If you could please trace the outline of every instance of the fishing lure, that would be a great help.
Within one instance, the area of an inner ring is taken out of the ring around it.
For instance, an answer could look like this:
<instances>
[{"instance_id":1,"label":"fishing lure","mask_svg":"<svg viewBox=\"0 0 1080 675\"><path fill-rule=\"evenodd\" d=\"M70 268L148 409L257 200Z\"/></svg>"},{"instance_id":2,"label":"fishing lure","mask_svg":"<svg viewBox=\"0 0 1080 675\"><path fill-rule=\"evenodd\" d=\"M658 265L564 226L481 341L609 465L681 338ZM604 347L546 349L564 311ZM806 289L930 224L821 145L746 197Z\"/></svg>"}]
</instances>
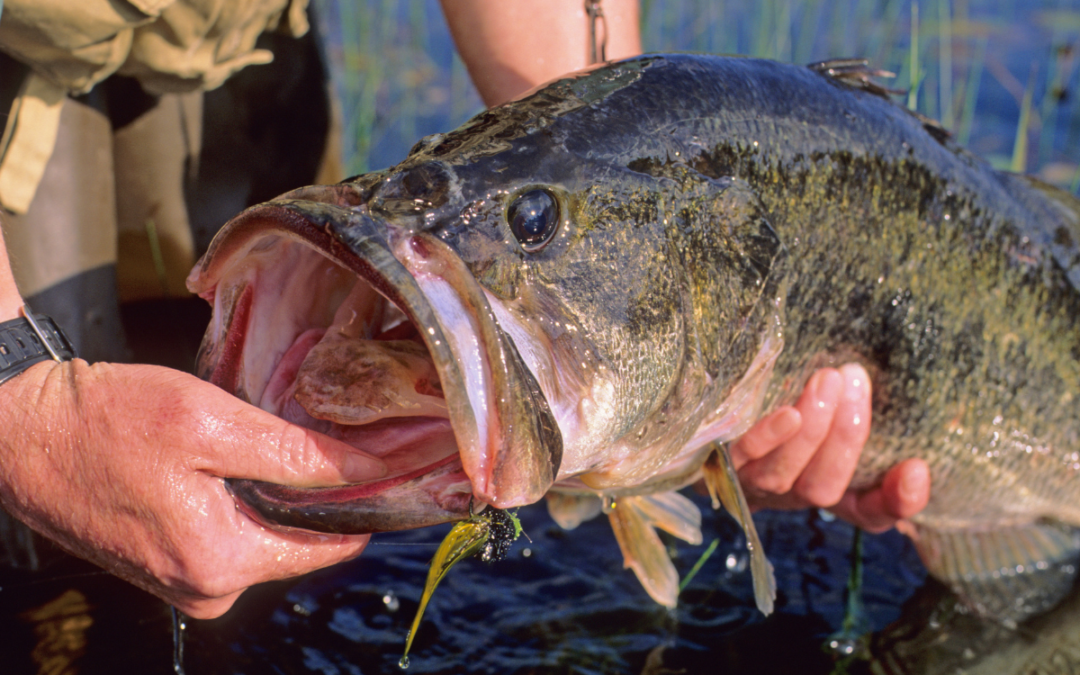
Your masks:
<instances>
[{"instance_id":1,"label":"fishing lure","mask_svg":"<svg viewBox=\"0 0 1080 675\"><path fill-rule=\"evenodd\" d=\"M520 519L512 512L489 508L479 515L472 514L470 509L470 517L466 520L458 522L450 531L439 546L431 562L428 575L418 609L409 632L404 653L398 664L403 670L409 667L408 653L425 609L436 587L451 567L460 561L473 555L478 555L486 562L493 562L504 558L510 546L522 533Z\"/></svg>"}]
</instances>

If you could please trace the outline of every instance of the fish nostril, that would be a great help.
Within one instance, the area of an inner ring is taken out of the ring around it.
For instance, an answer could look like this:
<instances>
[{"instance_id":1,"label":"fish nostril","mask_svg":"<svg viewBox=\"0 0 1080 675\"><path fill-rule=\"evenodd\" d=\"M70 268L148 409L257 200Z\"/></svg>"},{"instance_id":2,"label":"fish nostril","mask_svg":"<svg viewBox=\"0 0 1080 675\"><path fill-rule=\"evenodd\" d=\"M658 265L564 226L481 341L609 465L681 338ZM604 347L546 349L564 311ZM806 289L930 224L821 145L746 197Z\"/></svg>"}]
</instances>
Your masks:
<instances>
[{"instance_id":1,"label":"fish nostril","mask_svg":"<svg viewBox=\"0 0 1080 675\"><path fill-rule=\"evenodd\" d=\"M397 173L380 185L370 203L375 210L393 216L408 217L439 209L449 201L450 185L450 178L446 169L438 163L424 163Z\"/></svg>"},{"instance_id":2,"label":"fish nostril","mask_svg":"<svg viewBox=\"0 0 1080 675\"><path fill-rule=\"evenodd\" d=\"M426 163L413 168L405 172L401 178L401 186L403 193L402 197L411 197L418 203L422 202L429 208L436 208L446 203L450 182L446 171L441 165L434 163Z\"/></svg>"}]
</instances>

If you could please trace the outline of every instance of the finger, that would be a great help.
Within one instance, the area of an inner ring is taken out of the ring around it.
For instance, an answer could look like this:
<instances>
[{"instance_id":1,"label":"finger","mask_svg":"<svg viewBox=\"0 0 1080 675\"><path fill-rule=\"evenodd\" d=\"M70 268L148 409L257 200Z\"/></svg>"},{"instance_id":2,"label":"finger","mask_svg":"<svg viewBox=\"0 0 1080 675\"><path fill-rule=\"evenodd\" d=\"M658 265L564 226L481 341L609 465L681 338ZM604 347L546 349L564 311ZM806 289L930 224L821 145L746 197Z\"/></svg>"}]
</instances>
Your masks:
<instances>
[{"instance_id":1,"label":"finger","mask_svg":"<svg viewBox=\"0 0 1080 675\"><path fill-rule=\"evenodd\" d=\"M929 502L931 481L929 467L925 460L914 458L900 463L889 470L884 477L882 487L884 506L889 513L898 519L910 518L923 510Z\"/></svg>"},{"instance_id":2,"label":"finger","mask_svg":"<svg viewBox=\"0 0 1080 675\"><path fill-rule=\"evenodd\" d=\"M317 432L287 422L226 393L215 386L193 378L185 386L199 391L200 408L193 413L196 420L194 431L213 452L206 453L211 460L209 465L197 467L223 477L255 479L299 487L310 487L376 480L386 475L387 467L381 459Z\"/></svg>"},{"instance_id":3,"label":"finger","mask_svg":"<svg viewBox=\"0 0 1080 675\"><path fill-rule=\"evenodd\" d=\"M780 495L790 492L796 481L827 434L842 390L842 382L839 372L834 369L821 369L810 378L796 406L801 415L802 424L797 434L776 450L758 460L747 463L739 473L741 482L751 490Z\"/></svg>"},{"instance_id":4,"label":"finger","mask_svg":"<svg viewBox=\"0 0 1080 675\"><path fill-rule=\"evenodd\" d=\"M250 569L248 577L252 584L288 577L297 576L343 562L359 556L370 541L370 535L337 535L318 533L272 531L273 543L265 547L263 554L264 560L260 562L258 557L252 557L249 563ZM264 545L269 541L266 537L269 531L262 532Z\"/></svg>"},{"instance_id":5,"label":"finger","mask_svg":"<svg viewBox=\"0 0 1080 675\"><path fill-rule=\"evenodd\" d=\"M813 507L830 507L840 501L852 480L863 446L869 437L871 408L871 389L867 373L859 364L847 364L840 368L843 390L836 407L828 433L797 480L793 489L797 496Z\"/></svg>"},{"instance_id":6,"label":"finger","mask_svg":"<svg viewBox=\"0 0 1080 675\"><path fill-rule=\"evenodd\" d=\"M749 462L763 457L777 448L796 434L801 426L801 416L798 410L791 406L782 406L760 420L730 447L730 455L736 470Z\"/></svg>"},{"instance_id":7,"label":"finger","mask_svg":"<svg viewBox=\"0 0 1080 675\"><path fill-rule=\"evenodd\" d=\"M898 521L912 517L924 509L930 498L930 477L928 465L922 459L909 459L895 466L887 472L880 486L864 493L848 492L838 504L830 509L840 517L871 533L883 532L895 526Z\"/></svg>"},{"instance_id":8,"label":"finger","mask_svg":"<svg viewBox=\"0 0 1080 675\"><path fill-rule=\"evenodd\" d=\"M169 584L169 602L204 600L220 599L262 582L301 575L358 556L370 541L370 535L345 535L294 530L280 530L265 526L251 518L235 506L230 496L205 500L206 518L180 523L177 535L183 537L184 547L175 554L173 561L177 566L169 576L178 582ZM221 482L206 475L200 482ZM195 493L205 492L196 486L192 487Z\"/></svg>"}]
</instances>

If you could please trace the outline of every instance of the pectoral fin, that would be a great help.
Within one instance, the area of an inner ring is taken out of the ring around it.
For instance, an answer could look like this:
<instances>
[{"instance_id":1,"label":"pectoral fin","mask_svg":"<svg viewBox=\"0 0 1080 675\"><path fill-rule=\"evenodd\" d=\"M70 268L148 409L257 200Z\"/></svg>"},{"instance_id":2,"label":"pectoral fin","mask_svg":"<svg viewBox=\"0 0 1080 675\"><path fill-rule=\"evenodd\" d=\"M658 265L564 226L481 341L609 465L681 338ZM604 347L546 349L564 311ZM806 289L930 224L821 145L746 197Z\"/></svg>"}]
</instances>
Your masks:
<instances>
[{"instance_id":1,"label":"pectoral fin","mask_svg":"<svg viewBox=\"0 0 1080 675\"><path fill-rule=\"evenodd\" d=\"M703 541L700 510L691 500L674 491L636 497L633 504L652 526L663 530L676 537L693 545L700 545Z\"/></svg>"},{"instance_id":2,"label":"pectoral fin","mask_svg":"<svg viewBox=\"0 0 1080 675\"><path fill-rule=\"evenodd\" d=\"M772 613L776 594L776 584L772 566L767 559L735 470L725 445L715 444L716 450L709 458L703 467L704 479L713 501L713 509L718 508L722 504L727 512L740 524L747 538L747 548L750 554L756 604L763 614L768 615Z\"/></svg>"},{"instance_id":3,"label":"pectoral fin","mask_svg":"<svg viewBox=\"0 0 1080 675\"><path fill-rule=\"evenodd\" d=\"M582 523L592 519L602 512L602 502L600 498L591 494L585 495L562 494L557 492L550 492L545 496L549 514L561 528L568 530L574 529Z\"/></svg>"},{"instance_id":4,"label":"pectoral fin","mask_svg":"<svg viewBox=\"0 0 1080 675\"><path fill-rule=\"evenodd\" d=\"M1080 553L1080 530L1055 522L1033 522L994 530L940 529L920 524L910 534L923 561L932 575L946 583L969 607L986 617L1018 621L1049 610L1068 594L1077 576L1077 558Z\"/></svg>"}]
</instances>

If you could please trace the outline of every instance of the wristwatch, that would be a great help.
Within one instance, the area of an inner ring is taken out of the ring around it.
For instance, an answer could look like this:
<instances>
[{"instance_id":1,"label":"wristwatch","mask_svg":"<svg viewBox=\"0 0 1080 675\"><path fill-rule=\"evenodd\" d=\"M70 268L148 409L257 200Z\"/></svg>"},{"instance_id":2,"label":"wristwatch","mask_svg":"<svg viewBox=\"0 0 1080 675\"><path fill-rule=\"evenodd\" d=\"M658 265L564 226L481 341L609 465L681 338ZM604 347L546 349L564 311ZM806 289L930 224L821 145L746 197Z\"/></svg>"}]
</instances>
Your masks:
<instances>
[{"instance_id":1,"label":"wristwatch","mask_svg":"<svg viewBox=\"0 0 1080 675\"><path fill-rule=\"evenodd\" d=\"M29 308L24 306L22 310L22 317L0 323L0 385L39 362L52 359L59 362L74 359L76 354L68 339L54 321L46 315L33 315Z\"/></svg>"}]
</instances>

